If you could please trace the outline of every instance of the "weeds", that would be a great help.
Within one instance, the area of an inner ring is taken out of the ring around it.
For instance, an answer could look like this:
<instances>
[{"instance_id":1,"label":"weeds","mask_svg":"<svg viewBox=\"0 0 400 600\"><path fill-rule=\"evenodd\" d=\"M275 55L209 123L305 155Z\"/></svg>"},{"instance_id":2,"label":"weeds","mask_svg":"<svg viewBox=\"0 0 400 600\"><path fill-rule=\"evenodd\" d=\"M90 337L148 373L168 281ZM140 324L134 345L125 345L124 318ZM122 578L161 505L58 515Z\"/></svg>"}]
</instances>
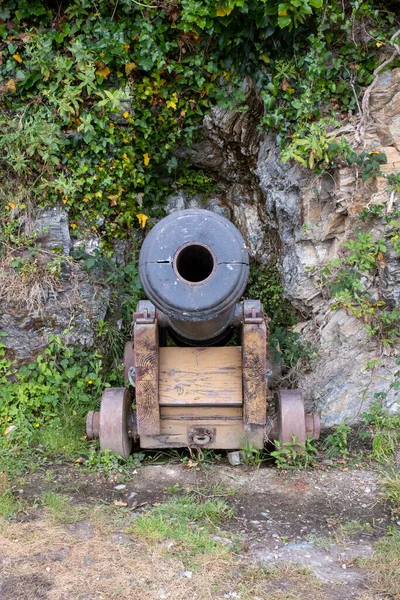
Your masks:
<instances>
[{"instance_id":1,"label":"weeds","mask_svg":"<svg viewBox=\"0 0 400 600\"><path fill-rule=\"evenodd\" d=\"M248 466L259 467L263 461L262 455L262 451L254 447L252 442L245 439L243 439L240 444L242 459L244 464Z\"/></svg>"},{"instance_id":2,"label":"weeds","mask_svg":"<svg viewBox=\"0 0 400 600\"><path fill-rule=\"evenodd\" d=\"M400 437L400 415L397 413L391 413L382 406L381 401L386 397L386 393L381 393L375 394L376 400L370 404L369 413L365 412L361 415L365 422L369 427L372 438L372 455L375 460L381 463L386 463L389 459L393 458L397 450ZM399 372L394 375L398 378Z\"/></svg>"},{"instance_id":3,"label":"weeds","mask_svg":"<svg viewBox=\"0 0 400 600\"><path fill-rule=\"evenodd\" d=\"M110 478L117 477L122 480L126 480L132 475L133 471L141 466L142 462L145 459L145 455L142 451L131 455L126 459L116 454L114 454L108 449L101 451L91 450L87 460L84 464L84 468L90 471Z\"/></svg>"},{"instance_id":4,"label":"weeds","mask_svg":"<svg viewBox=\"0 0 400 600\"><path fill-rule=\"evenodd\" d=\"M341 457L343 458L349 456L348 443L348 436L351 432L351 428L345 423L344 423L334 426L332 432L326 437L324 441L323 448L325 454L331 458Z\"/></svg>"},{"instance_id":5,"label":"weeds","mask_svg":"<svg viewBox=\"0 0 400 600\"><path fill-rule=\"evenodd\" d=\"M282 443L277 440L274 441L276 449L269 454L274 458L278 469L305 469L314 466L316 459L316 453L315 440L308 437L305 444L300 444L296 442L296 438L293 434L291 442Z\"/></svg>"}]
</instances>

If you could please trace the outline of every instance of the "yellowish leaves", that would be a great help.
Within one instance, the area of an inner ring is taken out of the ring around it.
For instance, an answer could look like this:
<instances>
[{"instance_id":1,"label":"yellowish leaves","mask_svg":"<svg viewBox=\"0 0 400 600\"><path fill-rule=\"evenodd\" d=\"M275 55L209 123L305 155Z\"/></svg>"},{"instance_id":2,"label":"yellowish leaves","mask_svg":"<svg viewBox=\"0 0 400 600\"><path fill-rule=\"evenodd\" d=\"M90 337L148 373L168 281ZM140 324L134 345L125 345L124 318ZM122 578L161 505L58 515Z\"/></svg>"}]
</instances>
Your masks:
<instances>
[{"instance_id":1,"label":"yellowish leaves","mask_svg":"<svg viewBox=\"0 0 400 600\"><path fill-rule=\"evenodd\" d=\"M263 55L261 58L261 59L265 64L269 64L270 62L270 57L266 55Z\"/></svg>"},{"instance_id":2,"label":"yellowish leaves","mask_svg":"<svg viewBox=\"0 0 400 600\"><path fill-rule=\"evenodd\" d=\"M23 61L19 53L17 53L13 55L13 57L18 63L22 63Z\"/></svg>"},{"instance_id":3,"label":"yellowish leaves","mask_svg":"<svg viewBox=\"0 0 400 600\"><path fill-rule=\"evenodd\" d=\"M13 93L17 92L16 91L16 83L15 79L11 79L7 81L5 85L6 91Z\"/></svg>"},{"instance_id":4,"label":"yellowish leaves","mask_svg":"<svg viewBox=\"0 0 400 600\"><path fill-rule=\"evenodd\" d=\"M378 252L377 257L379 261L382 261L383 260L383 256L382 252Z\"/></svg>"},{"instance_id":5,"label":"yellowish leaves","mask_svg":"<svg viewBox=\"0 0 400 600\"><path fill-rule=\"evenodd\" d=\"M149 165L150 161L150 157L148 153L144 153L146 154L143 154L143 161L145 166L147 167Z\"/></svg>"},{"instance_id":6,"label":"yellowish leaves","mask_svg":"<svg viewBox=\"0 0 400 600\"><path fill-rule=\"evenodd\" d=\"M176 109L178 100L178 96L176 92L175 91L172 95L171 101L170 99L166 104L167 108L171 108Z\"/></svg>"},{"instance_id":7,"label":"yellowish leaves","mask_svg":"<svg viewBox=\"0 0 400 600\"><path fill-rule=\"evenodd\" d=\"M128 505L127 503L119 500L115 500L114 503L115 506L120 507L127 507Z\"/></svg>"},{"instance_id":8,"label":"yellowish leaves","mask_svg":"<svg viewBox=\"0 0 400 600\"><path fill-rule=\"evenodd\" d=\"M225 6L223 6L216 9L216 16L218 17L222 17L227 16L232 13L233 7L229 6L223 7Z\"/></svg>"},{"instance_id":9,"label":"yellowish leaves","mask_svg":"<svg viewBox=\"0 0 400 600\"><path fill-rule=\"evenodd\" d=\"M136 215L139 222L140 227L144 229L146 225L147 219L148 221L148 216L142 213L140 213Z\"/></svg>"},{"instance_id":10,"label":"yellowish leaves","mask_svg":"<svg viewBox=\"0 0 400 600\"><path fill-rule=\"evenodd\" d=\"M103 195L102 191L99 191L95 193L95 196L99 198L101 198Z\"/></svg>"},{"instance_id":11,"label":"yellowish leaves","mask_svg":"<svg viewBox=\"0 0 400 600\"><path fill-rule=\"evenodd\" d=\"M287 14L287 10L282 10L278 12L278 16L287 16L288 12Z\"/></svg>"},{"instance_id":12,"label":"yellowish leaves","mask_svg":"<svg viewBox=\"0 0 400 600\"><path fill-rule=\"evenodd\" d=\"M16 204L13 202L9 202L8 205L10 208L12 210L16 208Z\"/></svg>"},{"instance_id":13,"label":"yellowish leaves","mask_svg":"<svg viewBox=\"0 0 400 600\"><path fill-rule=\"evenodd\" d=\"M128 51L130 49L130 45L129 44L126 44L122 45L122 48L126 51Z\"/></svg>"},{"instance_id":14,"label":"yellowish leaves","mask_svg":"<svg viewBox=\"0 0 400 600\"><path fill-rule=\"evenodd\" d=\"M376 42L376 45L378 48L382 46L383 44L383 42L378 42L380 41Z\"/></svg>"},{"instance_id":15,"label":"yellowish leaves","mask_svg":"<svg viewBox=\"0 0 400 600\"><path fill-rule=\"evenodd\" d=\"M108 66L105 66L104 63L97 63L99 67L95 72L96 74L104 78L107 78L110 74L111 72Z\"/></svg>"},{"instance_id":16,"label":"yellowish leaves","mask_svg":"<svg viewBox=\"0 0 400 600\"><path fill-rule=\"evenodd\" d=\"M129 113L130 112L126 111L123 113L123 116L126 120L129 116Z\"/></svg>"},{"instance_id":17,"label":"yellowish leaves","mask_svg":"<svg viewBox=\"0 0 400 600\"><path fill-rule=\"evenodd\" d=\"M132 71L136 69L137 66L135 62L130 62L132 63L125 64L125 72L128 77Z\"/></svg>"},{"instance_id":18,"label":"yellowish leaves","mask_svg":"<svg viewBox=\"0 0 400 600\"><path fill-rule=\"evenodd\" d=\"M76 229L77 228L77 224L75 223L71 223L70 227L73 229Z\"/></svg>"}]
</instances>

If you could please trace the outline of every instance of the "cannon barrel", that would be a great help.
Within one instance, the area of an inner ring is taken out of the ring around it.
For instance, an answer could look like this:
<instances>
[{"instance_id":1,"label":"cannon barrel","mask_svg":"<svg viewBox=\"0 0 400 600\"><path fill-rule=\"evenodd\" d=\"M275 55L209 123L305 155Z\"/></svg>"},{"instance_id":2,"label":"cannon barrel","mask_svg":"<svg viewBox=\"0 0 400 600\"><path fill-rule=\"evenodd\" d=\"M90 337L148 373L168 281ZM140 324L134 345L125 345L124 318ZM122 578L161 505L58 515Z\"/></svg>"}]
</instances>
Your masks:
<instances>
[{"instance_id":1,"label":"cannon barrel","mask_svg":"<svg viewBox=\"0 0 400 600\"><path fill-rule=\"evenodd\" d=\"M154 226L144 240L139 259L139 273L143 288L147 297L155 306L160 313L158 322L169 327L179 342L189 345L217 344L223 340L235 319L235 307L246 287L249 270L248 252L241 234L233 224L223 217L207 210L197 209L189 209L172 213Z\"/></svg>"}]
</instances>

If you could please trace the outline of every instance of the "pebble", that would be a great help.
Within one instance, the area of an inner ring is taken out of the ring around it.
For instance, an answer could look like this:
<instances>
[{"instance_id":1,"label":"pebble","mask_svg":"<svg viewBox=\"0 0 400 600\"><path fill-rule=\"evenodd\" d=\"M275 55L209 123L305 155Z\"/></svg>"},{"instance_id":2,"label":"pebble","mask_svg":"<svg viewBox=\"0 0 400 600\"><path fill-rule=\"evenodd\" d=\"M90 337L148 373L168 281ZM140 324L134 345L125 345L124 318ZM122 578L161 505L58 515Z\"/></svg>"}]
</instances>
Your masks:
<instances>
[{"instance_id":1,"label":"pebble","mask_svg":"<svg viewBox=\"0 0 400 600\"><path fill-rule=\"evenodd\" d=\"M192 572L190 571L186 571L184 572L180 572L179 575L180 577L185 578L191 579L192 577Z\"/></svg>"},{"instance_id":2,"label":"pebble","mask_svg":"<svg viewBox=\"0 0 400 600\"><path fill-rule=\"evenodd\" d=\"M126 485L124 484L119 484L115 486L114 485L114 489L118 491L122 491L122 490L126 489Z\"/></svg>"},{"instance_id":3,"label":"pebble","mask_svg":"<svg viewBox=\"0 0 400 600\"><path fill-rule=\"evenodd\" d=\"M364 491L366 492L364 493L368 493L367 494L371 492L371 488L370 487L366 487Z\"/></svg>"},{"instance_id":4,"label":"pebble","mask_svg":"<svg viewBox=\"0 0 400 600\"><path fill-rule=\"evenodd\" d=\"M227 456L229 463L233 466L237 466L243 463L243 456L242 452L238 451L233 451L235 452L229 452L228 451Z\"/></svg>"}]
</instances>

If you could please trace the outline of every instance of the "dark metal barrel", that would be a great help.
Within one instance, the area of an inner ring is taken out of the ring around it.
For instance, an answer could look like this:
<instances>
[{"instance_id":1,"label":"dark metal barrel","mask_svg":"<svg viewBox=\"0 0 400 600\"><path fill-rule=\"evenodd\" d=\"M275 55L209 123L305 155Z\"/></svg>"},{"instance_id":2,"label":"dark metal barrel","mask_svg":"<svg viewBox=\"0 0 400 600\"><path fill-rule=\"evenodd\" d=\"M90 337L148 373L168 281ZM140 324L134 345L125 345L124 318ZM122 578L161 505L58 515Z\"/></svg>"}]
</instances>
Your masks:
<instances>
[{"instance_id":1,"label":"dark metal barrel","mask_svg":"<svg viewBox=\"0 0 400 600\"><path fill-rule=\"evenodd\" d=\"M244 292L247 283L249 268L248 254L243 238L235 226L225 218L210 211L199 209L190 209L175 212L162 220L149 232L142 246L139 261L139 271L142 284L147 297L167 318L167 323L179 340L193 345L197 343L217 343L221 340L233 321L236 303Z\"/></svg>"}]
</instances>

